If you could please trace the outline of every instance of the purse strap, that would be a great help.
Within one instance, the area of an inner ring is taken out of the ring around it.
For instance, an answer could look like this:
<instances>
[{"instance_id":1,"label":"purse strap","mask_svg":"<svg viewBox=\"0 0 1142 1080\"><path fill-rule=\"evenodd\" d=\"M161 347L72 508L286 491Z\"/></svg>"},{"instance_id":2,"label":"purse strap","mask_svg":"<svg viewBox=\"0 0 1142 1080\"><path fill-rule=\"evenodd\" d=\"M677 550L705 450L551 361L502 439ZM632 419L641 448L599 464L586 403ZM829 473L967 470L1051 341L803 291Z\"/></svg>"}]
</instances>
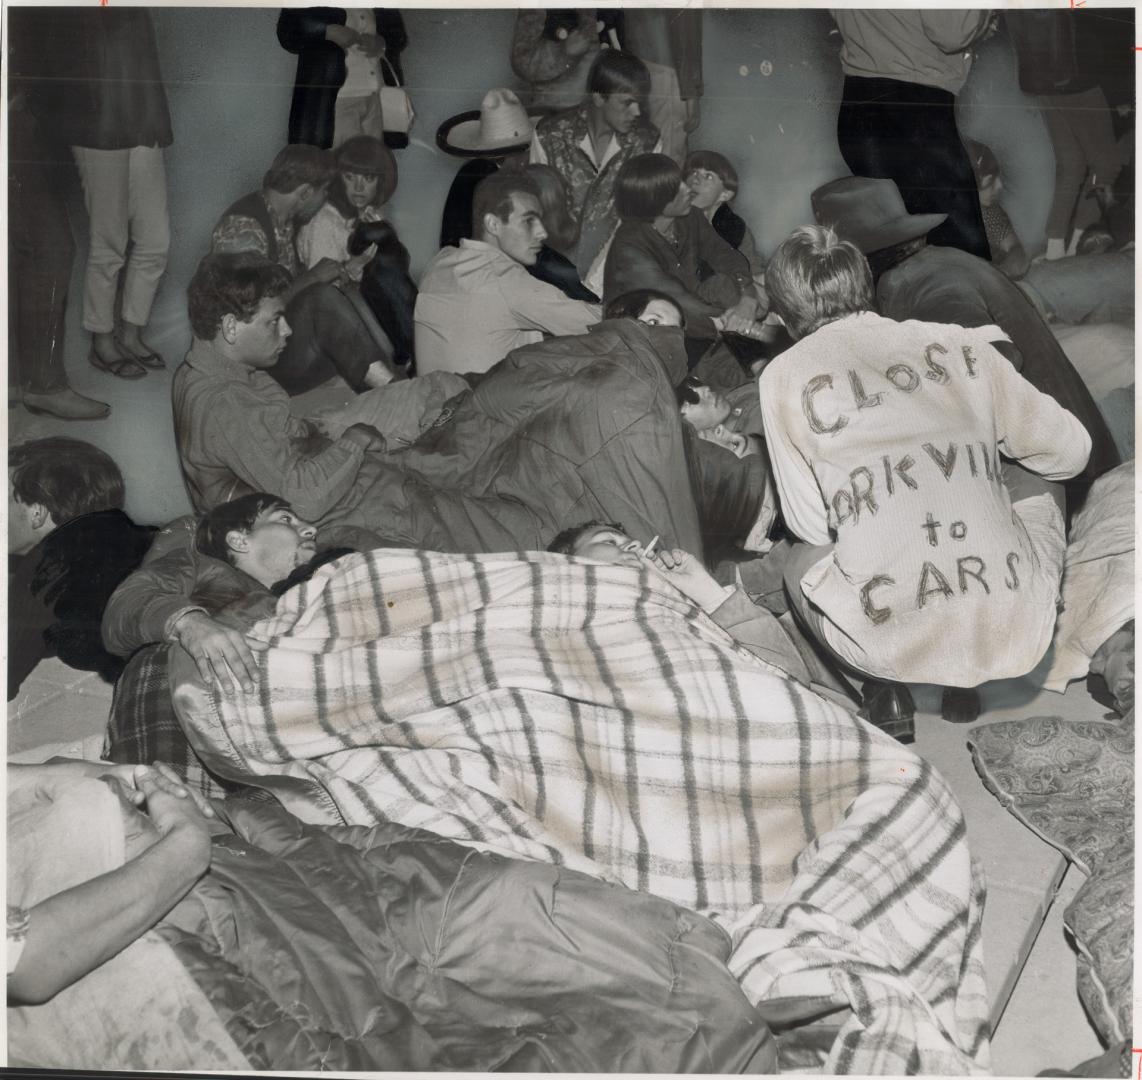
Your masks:
<instances>
[{"instance_id":1,"label":"purse strap","mask_svg":"<svg viewBox=\"0 0 1142 1080\"><path fill-rule=\"evenodd\" d=\"M401 87L402 85L392 64L383 54L380 58L381 63L387 68L389 74L392 78L394 87Z\"/></svg>"}]
</instances>

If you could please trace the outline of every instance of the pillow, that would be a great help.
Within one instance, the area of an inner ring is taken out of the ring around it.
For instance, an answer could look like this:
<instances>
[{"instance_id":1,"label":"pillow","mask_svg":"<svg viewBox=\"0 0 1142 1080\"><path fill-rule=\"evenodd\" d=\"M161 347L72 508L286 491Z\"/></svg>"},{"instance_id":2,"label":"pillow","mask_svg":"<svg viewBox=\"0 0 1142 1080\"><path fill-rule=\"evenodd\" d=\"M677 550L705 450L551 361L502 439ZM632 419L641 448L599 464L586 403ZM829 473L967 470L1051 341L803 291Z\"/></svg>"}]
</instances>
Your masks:
<instances>
[{"instance_id":1,"label":"pillow","mask_svg":"<svg viewBox=\"0 0 1142 1080\"><path fill-rule=\"evenodd\" d=\"M242 1070L249 1066L205 996L165 942L152 930L43 1004L7 1008L8 1064L62 1069ZM111 787L99 780L63 778L49 767L21 775L8 793L8 902L29 909L43 899L121 866L128 852L123 805Z\"/></svg>"},{"instance_id":2,"label":"pillow","mask_svg":"<svg viewBox=\"0 0 1142 1080\"><path fill-rule=\"evenodd\" d=\"M968 737L975 765L986 787L1020 820L1076 864L1089 877L1063 915L1078 948L1078 988L1081 999L1104 1040L1110 1043L1130 1036L1132 1012L1134 790L1134 727L1132 710L1124 717L1106 721L1080 722L1049 716L987 724L974 728Z\"/></svg>"}]
</instances>

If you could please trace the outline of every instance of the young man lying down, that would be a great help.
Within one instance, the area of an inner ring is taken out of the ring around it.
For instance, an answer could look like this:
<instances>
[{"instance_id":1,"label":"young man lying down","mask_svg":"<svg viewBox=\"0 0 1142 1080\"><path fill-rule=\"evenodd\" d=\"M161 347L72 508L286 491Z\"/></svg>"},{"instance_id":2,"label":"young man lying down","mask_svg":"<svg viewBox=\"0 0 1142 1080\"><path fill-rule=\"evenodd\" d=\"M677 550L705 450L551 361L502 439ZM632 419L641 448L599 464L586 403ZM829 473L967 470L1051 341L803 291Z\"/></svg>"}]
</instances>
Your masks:
<instances>
[{"instance_id":1,"label":"young man lying down","mask_svg":"<svg viewBox=\"0 0 1142 1080\"><path fill-rule=\"evenodd\" d=\"M50 1069L259 1070L483 1070L591 1072L774 1072L775 1041L725 966L729 940L713 923L675 905L567 869L477 852L442 838L387 822L374 827L305 825L275 804L234 799L210 805L183 786L168 768L70 761L8 768L8 1055L11 1062Z\"/></svg>"},{"instance_id":2,"label":"young man lying down","mask_svg":"<svg viewBox=\"0 0 1142 1080\"><path fill-rule=\"evenodd\" d=\"M591 521L564 531L549 546L549 551L616 565L646 568L662 577L703 610L717 624L758 657L774 665L805 686L810 686L810 674L795 645L772 613L753 604L745 593L735 585L721 586L695 556L683 550L659 548L655 536L645 546L626 534L622 525Z\"/></svg>"}]
</instances>

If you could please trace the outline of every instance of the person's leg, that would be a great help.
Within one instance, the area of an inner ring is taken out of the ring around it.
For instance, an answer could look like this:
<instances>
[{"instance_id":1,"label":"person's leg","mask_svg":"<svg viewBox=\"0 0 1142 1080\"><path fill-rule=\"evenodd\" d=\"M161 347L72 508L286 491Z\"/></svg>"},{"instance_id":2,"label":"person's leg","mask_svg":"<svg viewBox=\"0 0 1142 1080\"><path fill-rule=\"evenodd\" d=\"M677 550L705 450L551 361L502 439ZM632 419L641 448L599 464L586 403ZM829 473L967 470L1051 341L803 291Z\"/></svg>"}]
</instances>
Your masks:
<instances>
[{"instance_id":1,"label":"person's leg","mask_svg":"<svg viewBox=\"0 0 1142 1080\"><path fill-rule=\"evenodd\" d=\"M125 275L122 304L123 329L122 342L125 348L137 358L157 355L142 340L141 331L147 325L160 280L166 268L170 242L170 228L166 177L163 150L158 147L136 147L129 150L128 193L131 245Z\"/></svg>"},{"instance_id":2,"label":"person's leg","mask_svg":"<svg viewBox=\"0 0 1142 1080\"><path fill-rule=\"evenodd\" d=\"M904 684L884 682L868 675L842 659L828 646L825 615L807 599L800 586L805 574L822 559L832 554L833 545L813 545L794 543L784 570L784 581L792 615L806 638L819 648L818 656L837 673L847 678L854 677L861 681L862 706L857 714L906 745L914 741L914 718L915 706L910 692Z\"/></svg>"},{"instance_id":3,"label":"person's leg","mask_svg":"<svg viewBox=\"0 0 1142 1080\"><path fill-rule=\"evenodd\" d=\"M401 365L409 365L413 358L414 332L414 312L417 290L407 270L407 263L391 255L377 254L364 268L360 285L361 294L392 343L394 362Z\"/></svg>"},{"instance_id":4,"label":"person's leg","mask_svg":"<svg viewBox=\"0 0 1142 1080\"><path fill-rule=\"evenodd\" d=\"M681 165L684 161L687 153L686 112L681 96L676 72L671 67L650 62L644 62L651 76L651 88L647 103L650 122L659 130L662 143L661 151Z\"/></svg>"},{"instance_id":5,"label":"person's leg","mask_svg":"<svg viewBox=\"0 0 1142 1080\"><path fill-rule=\"evenodd\" d=\"M101 368L126 377L138 377L146 372L140 365L127 359L115 344L115 304L119 273L124 265L129 234L128 184L129 150L102 150L73 146L72 150L81 177L89 223L89 251L86 265L83 310L83 327L93 335L93 357Z\"/></svg>"},{"instance_id":6,"label":"person's leg","mask_svg":"<svg viewBox=\"0 0 1142 1080\"><path fill-rule=\"evenodd\" d=\"M293 332L279 361L269 372L291 396L307 392L338 374L358 393L369 386L370 369L376 364L384 365L387 359L348 299L332 285L318 284L304 290L292 299L286 310L286 318Z\"/></svg>"},{"instance_id":7,"label":"person's leg","mask_svg":"<svg viewBox=\"0 0 1142 1080\"><path fill-rule=\"evenodd\" d=\"M335 103L333 149L337 147L348 139L361 134L375 134L365 126L370 104L375 95L347 97L339 94Z\"/></svg>"},{"instance_id":8,"label":"person's leg","mask_svg":"<svg viewBox=\"0 0 1142 1080\"><path fill-rule=\"evenodd\" d=\"M10 162L9 197L9 359L21 390L42 396L64 390L68 386L63 359L64 318L75 248L62 198L44 186L42 170L25 170L20 163Z\"/></svg>"},{"instance_id":9,"label":"person's leg","mask_svg":"<svg viewBox=\"0 0 1142 1080\"><path fill-rule=\"evenodd\" d=\"M838 142L842 156L855 176L894 179L910 214L945 213L949 218L929 234L930 244L954 246L991 261L976 184L969 157L960 140L954 113L955 96L946 91L899 81L846 76L844 94L838 117Z\"/></svg>"},{"instance_id":10,"label":"person's leg","mask_svg":"<svg viewBox=\"0 0 1142 1080\"><path fill-rule=\"evenodd\" d=\"M1062 483L1051 481L1013 461L1002 458L1001 469L1001 476L1013 507L1021 501L1043 495L1048 495L1065 517L1066 501L1065 488Z\"/></svg>"},{"instance_id":11,"label":"person's leg","mask_svg":"<svg viewBox=\"0 0 1142 1080\"><path fill-rule=\"evenodd\" d=\"M1098 188L1107 197L1123 165L1114 136L1110 109L1101 86L1071 96L1077 113L1081 111L1083 122L1072 129L1081 147L1086 169L1086 183L1078 197L1067 254L1073 254L1084 230L1103 221L1103 210L1093 189Z\"/></svg>"},{"instance_id":12,"label":"person's leg","mask_svg":"<svg viewBox=\"0 0 1142 1080\"><path fill-rule=\"evenodd\" d=\"M915 142L905 164L910 190L901 194L910 213L947 213L947 219L928 234L929 245L956 247L987 261L991 259L975 176L969 156L960 138L955 116L955 99L953 94L924 87L918 88L913 136Z\"/></svg>"},{"instance_id":13,"label":"person's leg","mask_svg":"<svg viewBox=\"0 0 1142 1080\"><path fill-rule=\"evenodd\" d=\"M1084 121L1082 114L1071 109L1070 95L1042 96L1039 101L1040 109L1050 137L1055 157L1055 187L1046 225L1047 247L1046 258L1051 259L1062 257L1066 252L1066 244L1078 199L1087 171L1087 165L1077 129Z\"/></svg>"}]
</instances>

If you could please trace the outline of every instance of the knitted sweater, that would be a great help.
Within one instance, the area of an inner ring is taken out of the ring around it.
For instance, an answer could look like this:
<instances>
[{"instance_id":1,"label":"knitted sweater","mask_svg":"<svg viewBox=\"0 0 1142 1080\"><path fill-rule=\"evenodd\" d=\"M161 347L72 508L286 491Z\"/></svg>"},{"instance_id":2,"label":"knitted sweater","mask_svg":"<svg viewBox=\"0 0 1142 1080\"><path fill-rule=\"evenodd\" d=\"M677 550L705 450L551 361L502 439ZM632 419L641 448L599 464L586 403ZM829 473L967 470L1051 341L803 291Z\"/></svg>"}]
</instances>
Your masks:
<instances>
[{"instance_id":1,"label":"knitted sweater","mask_svg":"<svg viewBox=\"0 0 1142 1080\"><path fill-rule=\"evenodd\" d=\"M912 321L902 323L862 312L825 326L773 360L760 377L759 389L768 448L787 525L809 544L834 546L801 579L802 592L824 615L827 644L857 669L885 678L965 687L1027 673L1047 650L1054 624L1064 542L1061 514L1047 495L1023 500L1013 508L1001 478L999 452L1051 480L1070 477L1082 469L1090 450L1090 436L1074 416L1032 387L988 342L1004 339L996 326L973 329Z\"/></svg>"}]
</instances>

